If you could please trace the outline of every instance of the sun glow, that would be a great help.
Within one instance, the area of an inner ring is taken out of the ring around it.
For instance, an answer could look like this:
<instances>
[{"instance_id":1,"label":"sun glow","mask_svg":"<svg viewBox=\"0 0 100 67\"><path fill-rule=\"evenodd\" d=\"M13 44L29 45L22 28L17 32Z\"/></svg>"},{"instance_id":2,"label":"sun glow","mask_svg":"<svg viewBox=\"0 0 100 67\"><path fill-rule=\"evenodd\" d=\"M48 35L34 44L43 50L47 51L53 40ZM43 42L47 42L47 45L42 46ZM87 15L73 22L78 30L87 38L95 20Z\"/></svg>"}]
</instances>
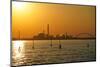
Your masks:
<instances>
[{"instance_id":1,"label":"sun glow","mask_svg":"<svg viewBox=\"0 0 100 67\"><path fill-rule=\"evenodd\" d=\"M27 5L28 4L21 2L12 2L12 6L13 4L14 9L21 10L27 10L25 9Z\"/></svg>"},{"instance_id":2,"label":"sun glow","mask_svg":"<svg viewBox=\"0 0 100 67\"><path fill-rule=\"evenodd\" d=\"M43 25L44 27L44 31L47 31L45 30L48 23L49 25L50 23L50 33L51 31L53 36L54 34L54 36L58 34L66 33L67 32L70 36L70 34L74 36L76 36L78 34L83 32L83 33L87 32L85 33L90 33L94 35L95 35L95 7L83 6L67 5L53 4L40 3L32 2L23 2L13 1L12 4L12 38L16 39L20 39L18 37L18 31L19 29L21 33L21 37L24 38L31 38L35 35L36 35L43 30ZM82 20L84 21L81 21ZM85 24L82 24L83 23Z\"/></svg>"},{"instance_id":3,"label":"sun glow","mask_svg":"<svg viewBox=\"0 0 100 67\"><path fill-rule=\"evenodd\" d=\"M17 50L19 47L23 47L24 43L24 41L15 41L14 44L14 46Z\"/></svg>"},{"instance_id":4,"label":"sun glow","mask_svg":"<svg viewBox=\"0 0 100 67\"><path fill-rule=\"evenodd\" d=\"M21 57L22 53L24 50L23 50L25 43L25 41L13 41L13 47L15 50L15 56L16 58Z\"/></svg>"}]
</instances>

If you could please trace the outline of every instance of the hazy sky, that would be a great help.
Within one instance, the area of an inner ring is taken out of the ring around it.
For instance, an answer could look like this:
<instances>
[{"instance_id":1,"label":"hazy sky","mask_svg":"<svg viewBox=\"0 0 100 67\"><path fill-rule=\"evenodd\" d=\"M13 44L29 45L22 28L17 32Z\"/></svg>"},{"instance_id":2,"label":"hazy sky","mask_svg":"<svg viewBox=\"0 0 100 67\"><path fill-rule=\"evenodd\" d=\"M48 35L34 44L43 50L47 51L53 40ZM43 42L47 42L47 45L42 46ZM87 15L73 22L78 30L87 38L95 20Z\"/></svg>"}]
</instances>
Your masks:
<instances>
[{"instance_id":1,"label":"hazy sky","mask_svg":"<svg viewBox=\"0 0 100 67\"><path fill-rule=\"evenodd\" d=\"M77 35L79 33L90 33L94 35L95 33L95 22L96 24L95 19L96 21L95 16L95 6L87 6L71 5L54 4L43 3L21 2L13 2L12 5L12 37L18 37L18 31L20 31L21 35L21 37L28 38L32 37L33 35L37 35L38 33L43 31L43 27L45 31L46 34L47 32L47 24L51 25L50 26L50 34L56 35L57 34L62 34L66 32L69 34L73 35Z\"/></svg>"}]
</instances>

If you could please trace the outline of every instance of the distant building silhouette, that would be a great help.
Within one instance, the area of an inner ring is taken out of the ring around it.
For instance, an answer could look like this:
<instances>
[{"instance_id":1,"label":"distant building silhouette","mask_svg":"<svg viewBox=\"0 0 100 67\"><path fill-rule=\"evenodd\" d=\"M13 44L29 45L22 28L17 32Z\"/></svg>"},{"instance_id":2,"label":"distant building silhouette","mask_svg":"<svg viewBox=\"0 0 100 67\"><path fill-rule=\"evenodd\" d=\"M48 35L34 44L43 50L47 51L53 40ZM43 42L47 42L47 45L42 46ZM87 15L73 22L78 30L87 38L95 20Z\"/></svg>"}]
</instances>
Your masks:
<instances>
[{"instance_id":1,"label":"distant building silhouette","mask_svg":"<svg viewBox=\"0 0 100 67\"><path fill-rule=\"evenodd\" d=\"M47 34L48 38L50 33L49 32L49 24L47 24Z\"/></svg>"},{"instance_id":2,"label":"distant building silhouette","mask_svg":"<svg viewBox=\"0 0 100 67\"><path fill-rule=\"evenodd\" d=\"M27 39L25 40L29 39L33 39L36 40L34 39L39 40L52 40L50 39L54 40L58 40L61 39L59 40L64 39L62 40L71 39L95 39L96 37L88 33L79 33L78 35L74 36L67 34L67 32L62 34L52 35L50 33L50 27L48 23L47 26L47 33L45 33L44 26L43 27L43 31L39 33L36 35L35 35L31 38L21 38L20 33L20 31L18 31L18 38L13 38L13 40L14 40ZM88 35L90 37L82 37L82 38L78 36L82 36L80 35Z\"/></svg>"}]
</instances>

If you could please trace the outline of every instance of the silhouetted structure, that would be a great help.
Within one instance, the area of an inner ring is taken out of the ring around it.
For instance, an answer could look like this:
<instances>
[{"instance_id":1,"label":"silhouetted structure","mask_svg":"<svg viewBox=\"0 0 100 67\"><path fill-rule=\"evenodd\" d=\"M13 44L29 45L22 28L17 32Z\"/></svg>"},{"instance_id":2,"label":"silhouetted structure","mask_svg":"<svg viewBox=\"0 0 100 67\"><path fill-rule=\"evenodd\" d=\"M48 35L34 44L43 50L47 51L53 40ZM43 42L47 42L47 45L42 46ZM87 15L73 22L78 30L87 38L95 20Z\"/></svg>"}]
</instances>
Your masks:
<instances>
[{"instance_id":1,"label":"silhouetted structure","mask_svg":"<svg viewBox=\"0 0 100 67\"><path fill-rule=\"evenodd\" d=\"M33 44L32 49L34 49L34 41L33 39Z\"/></svg>"},{"instance_id":2,"label":"silhouetted structure","mask_svg":"<svg viewBox=\"0 0 100 67\"><path fill-rule=\"evenodd\" d=\"M19 45L18 51L20 54L21 49L20 44L17 45ZM18 36L20 41L20 31L18 31Z\"/></svg>"},{"instance_id":3,"label":"silhouetted structure","mask_svg":"<svg viewBox=\"0 0 100 67\"><path fill-rule=\"evenodd\" d=\"M89 48L89 43L87 43L87 48Z\"/></svg>"},{"instance_id":4,"label":"silhouetted structure","mask_svg":"<svg viewBox=\"0 0 100 67\"><path fill-rule=\"evenodd\" d=\"M19 45L18 51L20 54L21 49Z\"/></svg>"},{"instance_id":5,"label":"silhouetted structure","mask_svg":"<svg viewBox=\"0 0 100 67\"><path fill-rule=\"evenodd\" d=\"M18 37L20 41L20 31L18 31Z\"/></svg>"},{"instance_id":6,"label":"silhouetted structure","mask_svg":"<svg viewBox=\"0 0 100 67\"><path fill-rule=\"evenodd\" d=\"M18 38L13 38L13 40L21 40L19 39L26 40L33 40L31 39L38 40L50 40L52 37L52 40L61 40L74 39L95 39L96 38L95 35L94 35L87 33L80 33L75 36L74 36L67 34L67 32L63 34L51 35L50 32L50 27L48 23L47 26L47 33L43 32L46 31L44 29L44 25L43 27L43 31L39 33L38 34L33 36L33 38L20 38L20 31L18 31L18 35L19 33ZM87 37L79 37L82 35L87 35Z\"/></svg>"},{"instance_id":7,"label":"silhouetted structure","mask_svg":"<svg viewBox=\"0 0 100 67\"><path fill-rule=\"evenodd\" d=\"M88 59L90 55L90 51L89 47L90 47L88 42L86 46L88 50Z\"/></svg>"},{"instance_id":8,"label":"silhouetted structure","mask_svg":"<svg viewBox=\"0 0 100 67\"><path fill-rule=\"evenodd\" d=\"M44 26L43 27L43 33L45 33Z\"/></svg>"},{"instance_id":9,"label":"silhouetted structure","mask_svg":"<svg viewBox=\"0 0 100 67\"><path fill-rule=\"evenodd\" d=\"M47 35L49 38L49 24L47 24Z\"/></svg>"},{"instance_id":10,"label":"silhouetted structure","mask_svg":"<svg viewBox=\"0 0 100 67\"><path fill-rule=\"evenodd\" d=\"M50 45L52 48L52 38L50 41Z\"/></svg>"},{"instance_id":11,"label":"silhouetted structure","mask_svg":"<svg viewBox=\"0 0 100 67\"><path fill-rule=\"evenodd\" d=\"M59 49L61 49L62 48L60 39L59 41Z\"/></svg>"}]
</instances>

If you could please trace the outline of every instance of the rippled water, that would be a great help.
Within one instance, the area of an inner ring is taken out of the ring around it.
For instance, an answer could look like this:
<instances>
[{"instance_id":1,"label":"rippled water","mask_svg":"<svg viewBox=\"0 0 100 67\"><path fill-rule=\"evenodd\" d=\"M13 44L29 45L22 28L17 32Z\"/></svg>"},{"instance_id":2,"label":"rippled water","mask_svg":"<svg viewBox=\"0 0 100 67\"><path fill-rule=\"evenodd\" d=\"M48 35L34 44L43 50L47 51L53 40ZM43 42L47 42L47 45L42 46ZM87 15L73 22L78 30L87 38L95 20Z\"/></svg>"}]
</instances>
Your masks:
<instances>
[{"instance_id":1,"label":"rippled water","mask_svg":"<svg viewBox=\"0 0 100 67\"><path fill-rule=\"evenodd\" d=\"M61 50L59 47L59 40L52 40L52 46L50 46L51 42L50 40L33 40L35 41L31 40L19 40L21 41L15 40L17 41L12 41L12 64L13 66L26 65L42 64L60 63L71 62L87 61L95 61L96 59L96 53L95 49L96 47L95 40L60 40L61 44Z\"/></svg>"}]
</instances>

